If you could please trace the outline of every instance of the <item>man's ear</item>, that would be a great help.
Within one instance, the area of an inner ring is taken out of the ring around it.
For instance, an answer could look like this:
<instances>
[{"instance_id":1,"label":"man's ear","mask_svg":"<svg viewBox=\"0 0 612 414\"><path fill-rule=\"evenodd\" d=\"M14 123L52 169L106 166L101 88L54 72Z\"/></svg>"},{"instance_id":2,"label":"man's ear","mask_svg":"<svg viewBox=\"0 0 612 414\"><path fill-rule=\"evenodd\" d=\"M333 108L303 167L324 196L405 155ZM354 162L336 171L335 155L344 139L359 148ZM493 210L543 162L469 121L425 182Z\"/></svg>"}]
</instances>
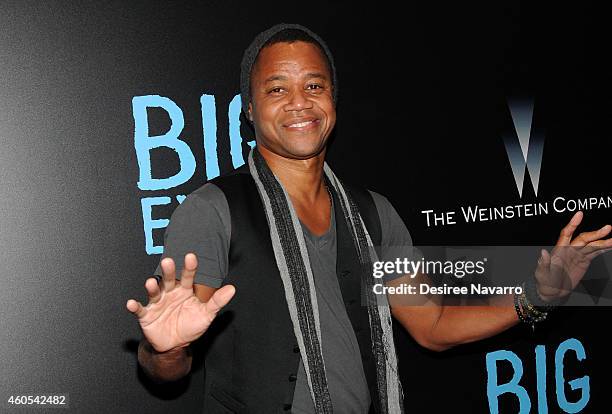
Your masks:
<instances>
[{"instance_id":1,"label":"man's ear","mask_svg":"<svg viewBox=\"0 0 612 414\"><path fill-rule=\"evenodd\" d=\"M248 106L248 110L247 117L251 122L253 122L252 109L252 103L249 102Z\"/></svg>"}]
</instances>

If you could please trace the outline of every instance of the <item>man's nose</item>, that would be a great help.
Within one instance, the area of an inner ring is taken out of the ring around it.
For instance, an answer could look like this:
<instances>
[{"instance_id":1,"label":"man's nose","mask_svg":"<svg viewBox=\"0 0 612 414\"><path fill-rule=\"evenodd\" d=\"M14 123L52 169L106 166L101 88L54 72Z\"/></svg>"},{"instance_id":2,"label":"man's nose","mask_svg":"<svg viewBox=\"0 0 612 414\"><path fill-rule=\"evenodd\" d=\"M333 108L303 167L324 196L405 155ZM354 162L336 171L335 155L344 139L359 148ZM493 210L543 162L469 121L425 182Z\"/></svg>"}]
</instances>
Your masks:
<instances>
[{"instance_id":1,"label":"man's nose","mask_svg":"<svg viewBox=\"0 0 612 414\"><path fill-rule=\"evenodd\" d=\"M299 89L293 91L289 94L287 103L285 106L285 111L298 111L306 109L312 109L312 103L309 98L306 91Z\"/></svg>"}]
</instances>

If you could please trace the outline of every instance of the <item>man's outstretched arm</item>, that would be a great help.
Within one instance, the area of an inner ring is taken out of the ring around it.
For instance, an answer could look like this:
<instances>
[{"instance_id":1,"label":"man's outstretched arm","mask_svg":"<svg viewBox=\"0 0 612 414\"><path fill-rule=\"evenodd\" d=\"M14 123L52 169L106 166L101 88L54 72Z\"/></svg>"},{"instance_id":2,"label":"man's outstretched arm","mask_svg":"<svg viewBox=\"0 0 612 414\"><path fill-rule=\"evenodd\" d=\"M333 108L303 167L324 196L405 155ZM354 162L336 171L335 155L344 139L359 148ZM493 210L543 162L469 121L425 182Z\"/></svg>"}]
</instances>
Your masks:
<instances>
[{"instance_id":1,"label":"man's outstretched arm","mask_svg":"<svg viewBox=\"0 0 612 414\"><path fill-rule=\"evenodd\" d=\"M409 332L418 343L431 350L442 351L458 345L490 337L504 331L517 324L519 320L514 307L514 295L501 295L490 299L481 305L449 306L441 304L441 299L438 295L416 296L408 301L406 296L388 295L389 301L393 315ZM545 251L542 252L542 259L538 264L535 275L537 283L538 294L544 301L548 302L565 297L576 287L586 272L592 259L612 248L612 238L604 239L612 230L612 226L607 225L596 231L584 232L572 240L574 232L582 220L582 212L578 212L562 230L552 255ZM417 274L413 280L406 275L387 284L391 286L397 286L403 283L418 285L422 283L431 285L429 278L423 274ZM563 268L563 274L570 278L561 278L549 270L556 259Z\"/></svg>"},{"instance_id":2,"label":"man's outstretched arm","mask_svg":"<svg viewBox=\"0 0 612 414\"><path fill-rule=\"evenodd\" d=\"M439 295L419 296L420 302L408 306L405 299L390 294L389 298L392 314L421 346L436 351L443 351L460 344L477 341L497 334L517 324L519 320L514 307L512 295L505 295L496 297L487 304L470 306L455 306L441 305ZM417 286L421 283L431 285L429 278L424 274L418 274L413 280L406 276L390 282L387 286L398 286L402 283L408 283Z\"/></svg>"}]
</instances>

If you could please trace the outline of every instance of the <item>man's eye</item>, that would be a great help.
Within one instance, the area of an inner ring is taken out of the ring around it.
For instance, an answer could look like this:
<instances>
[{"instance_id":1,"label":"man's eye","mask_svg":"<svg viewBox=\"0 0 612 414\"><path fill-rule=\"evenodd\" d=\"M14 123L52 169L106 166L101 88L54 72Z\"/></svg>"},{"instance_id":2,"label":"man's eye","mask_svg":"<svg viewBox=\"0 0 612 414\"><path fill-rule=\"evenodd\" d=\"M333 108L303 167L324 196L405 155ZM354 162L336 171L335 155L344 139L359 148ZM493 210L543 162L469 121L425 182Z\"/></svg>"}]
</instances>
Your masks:
<instances>
[{"instance_id":1,"label":"man's eye","mask_svg":"<svg viewBox=\"0 0 612 414\"><path fill-rule=\"evenodd\" d=\"M277 87L272 89L268 92L273 93L279 93L284 89L280 87Z\"/></svg>"},{"instance_id":2,"label":"man's eye","mask_svg":"<svg viewBox=\"0 0 612 414\"><path fill-rule=\"evenodd\" d=\"M311 84L306 87L309 89L321 89L322 87L321 85L317 84Z\"/></svg>"}]
</instances>

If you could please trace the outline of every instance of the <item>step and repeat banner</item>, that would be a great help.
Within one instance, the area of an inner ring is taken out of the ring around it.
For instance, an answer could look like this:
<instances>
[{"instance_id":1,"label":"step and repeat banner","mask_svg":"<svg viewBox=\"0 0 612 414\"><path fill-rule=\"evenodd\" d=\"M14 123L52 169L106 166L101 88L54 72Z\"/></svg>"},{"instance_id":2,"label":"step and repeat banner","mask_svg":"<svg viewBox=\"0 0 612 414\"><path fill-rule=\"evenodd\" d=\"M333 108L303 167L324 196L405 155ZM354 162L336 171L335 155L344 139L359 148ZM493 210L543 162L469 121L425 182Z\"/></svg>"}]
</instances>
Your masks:
<instances>
[{"instance_id":1,"label":"step and repeat banner","mask_svg":"<svg viewBox=\"0 0 612 414\"><path fill-rule=\"evenodd\" d=\"M201 355L195 354L193 375L174 384L151 383L138 367L136 353L141 334L136 319L125 310L126 300L134 297L146 303L144 281L152 275L163 251L163 233L175 208L195 189L243 164L255 138L240 113L239 66L243 51L257 33L279 22L304 24L326 40L335 57L339 81L338 119L327 160L339 176L385 195L399 212L417 246L551 246L576 210L585 212L579 231L594 230L612 221L609 150L611 104L604 14L594 6L510 2L476 5L370 4L258 2L0 2L0 127L2 179L0 183L0 253L3 276L0 282L1 412L23 412L40 408L61 406L78 413L120 412L130 413L201 412L205 372ZM395 334L407 413L608 413L611 358L608 336L612 294L609 279L612 261L609 253L596 258L578 290L591 296L593 304L560 308L534 330L521 324L493 337L437 353L421 347L396 323Z\"/></svg>"}]
</instances>

